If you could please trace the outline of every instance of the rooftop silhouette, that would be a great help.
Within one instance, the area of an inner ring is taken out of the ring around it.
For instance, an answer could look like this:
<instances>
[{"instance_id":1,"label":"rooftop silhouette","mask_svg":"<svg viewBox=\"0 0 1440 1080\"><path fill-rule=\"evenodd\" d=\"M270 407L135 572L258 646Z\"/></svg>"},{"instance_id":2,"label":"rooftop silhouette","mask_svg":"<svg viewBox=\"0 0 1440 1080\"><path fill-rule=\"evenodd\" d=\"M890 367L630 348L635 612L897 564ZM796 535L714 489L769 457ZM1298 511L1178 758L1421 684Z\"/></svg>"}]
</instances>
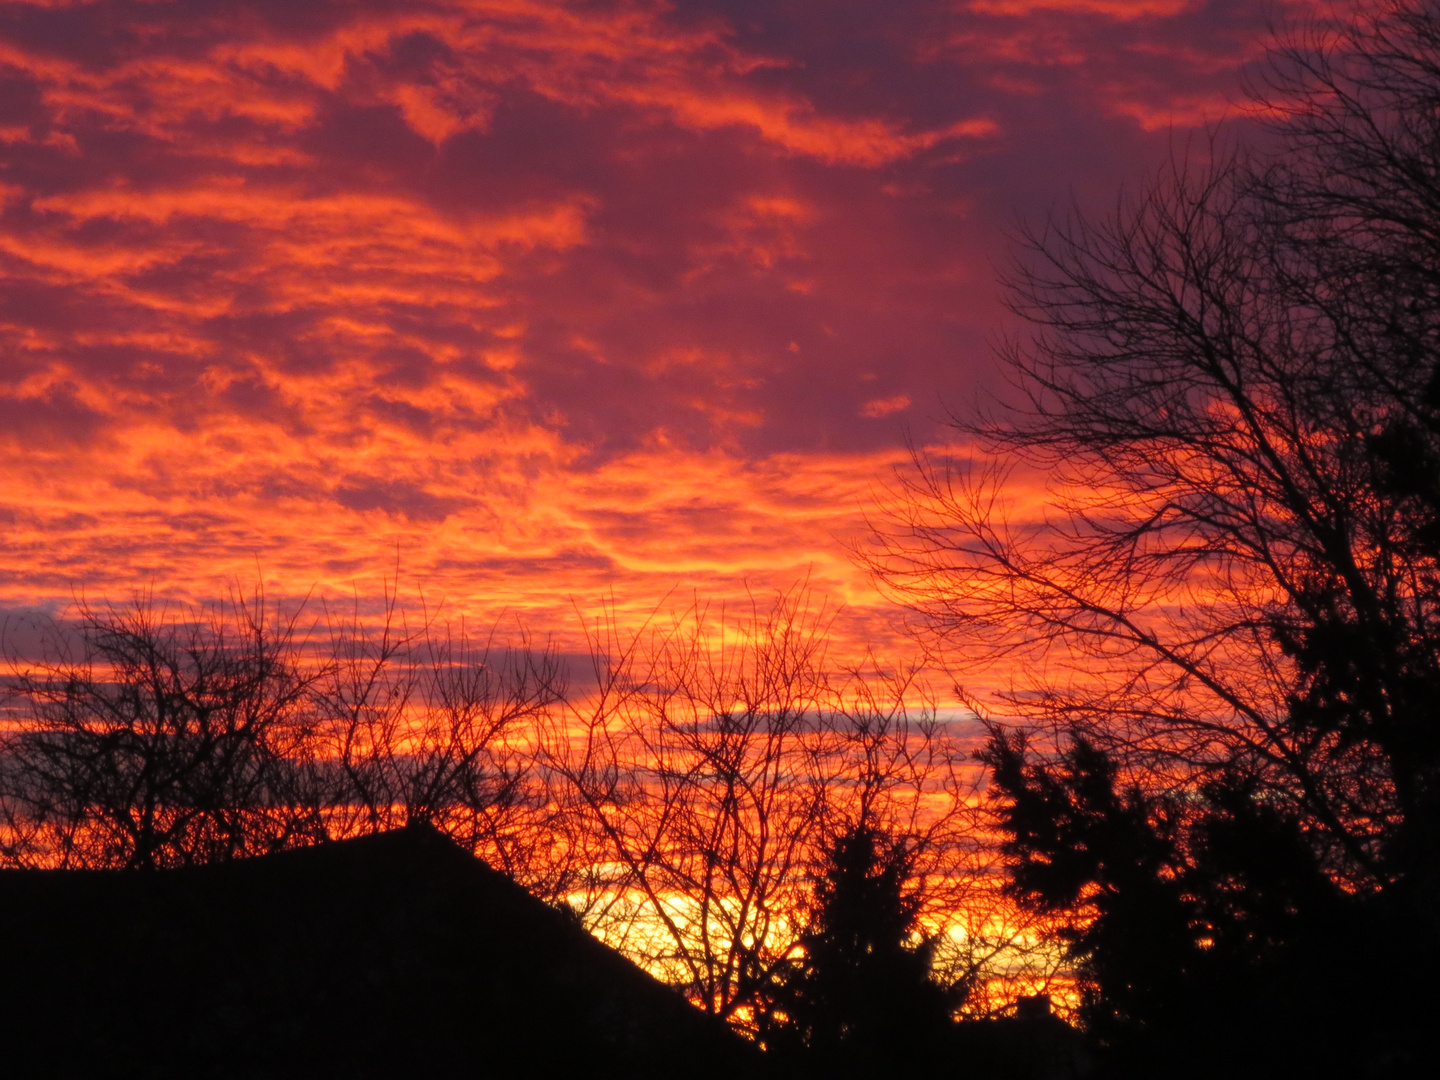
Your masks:
<instances>
[{"instance_id":1,"label":"rooftop silhouette","mask_svg":"<svg viewBox=\"0 0 1440 1080\"><path fill-rule=\"evenodd\" d=\"M673 1076L754 1075L759 1054L721 1023L589 935L576 920L536 899L428 826L421 826L204 868L156 871L0 871L0 1031L9 1075L248 1077Z\"/></svg>"}]
</instances>

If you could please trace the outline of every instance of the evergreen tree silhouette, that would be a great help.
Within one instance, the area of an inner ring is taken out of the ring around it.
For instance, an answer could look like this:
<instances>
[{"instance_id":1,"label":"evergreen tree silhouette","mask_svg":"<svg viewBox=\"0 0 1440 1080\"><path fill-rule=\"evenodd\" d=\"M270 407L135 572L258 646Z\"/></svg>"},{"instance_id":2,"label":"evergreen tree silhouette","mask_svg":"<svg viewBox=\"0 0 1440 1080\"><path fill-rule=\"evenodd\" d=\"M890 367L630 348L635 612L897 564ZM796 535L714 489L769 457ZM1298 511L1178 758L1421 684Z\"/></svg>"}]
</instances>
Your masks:
<instances>
[{"instance_id":1,"label":"evergreen tree silhouette","mask_svg":"<svg viewBox=\"0 0 1440 1080\"><path fill-rule=\"evenodd\" d=\"M799 938L804 953L781 978L775 992L777 1015L768 1043L776 1050L796 1054L802 1045L816 1074L830 1076L872 1075L906 1065L921 1066L939 1054L944 1034L951 1029L955 994L931 979L931 947L916 937L918 899L906 888L913 857L904 844L863 823L838 837L830 847L822 877L817 881L806 927Z\"/></svg>"}]
</instances>

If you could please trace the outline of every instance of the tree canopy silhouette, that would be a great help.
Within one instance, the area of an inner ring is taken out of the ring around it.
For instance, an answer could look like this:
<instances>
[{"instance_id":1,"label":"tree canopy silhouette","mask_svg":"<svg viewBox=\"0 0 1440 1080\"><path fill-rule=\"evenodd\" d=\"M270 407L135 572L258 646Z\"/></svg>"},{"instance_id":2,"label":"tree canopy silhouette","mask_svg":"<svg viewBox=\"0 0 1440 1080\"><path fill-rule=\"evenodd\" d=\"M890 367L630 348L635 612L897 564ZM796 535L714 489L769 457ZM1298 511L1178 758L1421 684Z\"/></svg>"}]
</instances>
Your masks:
<instances>
[{"instance_id":1,"label":"tree canopy silhouette","mask_svg":"<svg viewBox=\"0 0 1440 1080\"><path fill-rule=\"evenodd\" d=\"M294 621L270 616L262 604L237 599L187 623L166 618L154 606L83 608L70 636L53 638L51 661L16 672L7 688L30 706L29 716L6 739L0 759L0 795L8 812L5 845L12 858L73 866L120 866L146 868L214 862L313 840L324 827L296 784L300 760L313 728L309 698L314 682L297 655Z\"/></svg>"},{"instance_id":2,"label":"tree canopy silhouette","mask_svg":"<svg viewBox=\"0 0 1440 1080\"><path fill-rule=\"evenodd\" d=\"M800 956L779 970L769 994L773 1000L769 1026L761 1031L766 1044L793 1055L801 1045L809 1052L802 1059L819 1076L870 1076L878 1070L922 1068L937 1062L948 1047L945 1040L964 995L965 986L943 987L932 975L931 944L917 935L920 899L911 880L914 858L905 843L864 822L845 830L831 844L798 940Z\"/></svg>"},{"instance_id":3,"label":"tree canopy silhouette","mask_svg":"<svg viewBox=\"0 0 1440 1080\"><path fill-rule=\"evenodd\" d=\"M1030 738L996 729L990 750L1017 894L1041 909L1069 912L1072 951L1089 983L1088 1021L1103 1038L1139 1053L1140 1031L1168 1031L1170 1045L1236 1047L1262 1035L1240 1007L1225 1017L1201 1004L1220 992L1257 1004L1253 988L1294 991L1304 1001L1265 1037L1293 1054L1309 1037L1324 1068L1395 1069L1419 1051L1416 1003L1393 992L1403 973L1350 944L1372 935L1403 939L1413 961L1433 963L1440 940L1440 723L1440 229L1440 13L1432 3L1394 0L1335 24L1318 24L1276 49L1257 95L1269 129L1252 149L1215 140L1204 163L1184 156L1108 218L1075 215L1028 234L1010 282L1014 307L1034 330L1005 349L1020 401L961 424L995 468L924 457L907 481L908 505L873 557L880 576L973 664L998 657L1037 676L1001 700ZM1047 513L1021 517L1004 484L1028 473L1047 478ZM1217 1059L1187 1054L1174 1067L1204 1073Z\"/></svg>"}]
</instances>

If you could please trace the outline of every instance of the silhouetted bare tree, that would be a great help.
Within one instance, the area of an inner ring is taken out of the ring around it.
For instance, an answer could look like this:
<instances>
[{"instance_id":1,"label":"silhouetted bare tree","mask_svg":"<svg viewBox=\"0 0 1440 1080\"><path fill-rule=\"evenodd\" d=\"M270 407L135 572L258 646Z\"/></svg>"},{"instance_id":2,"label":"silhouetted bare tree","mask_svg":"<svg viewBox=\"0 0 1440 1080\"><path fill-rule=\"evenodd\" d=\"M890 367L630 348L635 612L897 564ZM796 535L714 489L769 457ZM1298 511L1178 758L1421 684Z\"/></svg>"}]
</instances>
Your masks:
<instances>
[{"instance_id":1,"label":"silhouetted bare tree","mask_svg":"<svg viewBox=\"0 0 1440 1080\"><path fill-rule=\"evenodd\" d=\"M321 788L328 786L326 824L336 836L383 830L424 819L549 901L565 898L579 870L574 857L582 850L553 777L540 766L540 745L550 716L567 689L554 651L535 648L522 632L514 645L497 646L494 632L476 641L463 627L427 625L410 631L392 593L374 626L354 612L329 619L331 661L313 687L323 749Z\"/></svg>"},{"instance_id":2,"label":"silhouetted bare tree","mask_svg":"<svg viewBox=\"0 0 1440 1080\"><path fill-rule=\"evenodd\" d=\"M1042 905L1089 904L1074 939L1102 997L1090 1014L1147 1024L1180 999L1137 991L1149 975L1119 959L1143 927L1121 912L1169 910L1173 949L1149 951L1193 972L1253 929L1265 903L1323 905L1369 896L1428 953L1434 951L1440 816L1440 436L1440 13L1433 4L1398 0L1295 38L1275 55L1263 101L1271 110L1268 150L1210 148L1205 164L1180 161L1108 219L1073 217L1030 236L1012 283L1015 309L1036 329L1005 352L1024 403L961 426L992 467L922 457L907 484L907 513L883 539L873 561L882 578L973 664L1002 659L1020 676L1004 706L1030 730L1028 743L997 731L991 747L1020 894ZM1267 872L1298 843L1326 886L1292 866L1290 899ZM1043 511L1025 510L1005 484L1041 485ZM1236 837L1261 837L1239 865ZM1144 891L1172 894L1173 903L1138 904ZM1377 1014L1347 995L1356 1016Z\"/></svg>"},{"instance_id":3,"label":"silhouetted bare tree","mask_svg":"<svg viewBox=\"0 0 1440 1080\"><path fill-rule=\"evenodd\" d=\"M160 867L216 861L426 820L549 899L565 895L574 872L565 839L572 830L559 816L563 804L536 763L545 717L563 691L554 654L523 641L511 649L427 622L419 633L408 630L392 590L373 626L356 612L327 619L329 634L297 637L298 616L268 611L259 595L197 609L140 599L128 605L80 606L74 618L44 627L45 656L11 664L7 734L0 749L0 789L6 858L13 865Z\"/></svg>"},{"instance_id":4,"label":"silhouetted bare tree","mask_svg":"<svg viewBox=\"0 0 1440 1080\"><path fill-rule=\"evenodd\" d=\"M1198 171L1177 166L1113 220L1059 225L1036 238L1014 282L1017 309L1040 329L1007 353L1029 405L969 428L987 453L1045 473L1051 482L1047 516L1015 521L1006 511L1000 475L923 460L909 487L911 516L886 538L876 564L884 580L954 643L1061 673L1025 697L1025 709L1154 769L1193 776L1243 761L1307 817L1336 871L1367 889L1404 875L1401 834L1430 820L1440 753L1430 708L1439 681L1437 547L1431 534L1437 437L1425 388L1440 383L1429 323L1438 307L1420 268L1440 265L1440 251L1424 252L1429 219L1407 217L1440 191L1440 130L1407 142L1394 129L1435 122L1425 105L1437 16L1400 4L1386 19L1360 21L1306 69L1383 80L1365 118L1348 127L1351 150L1408 155L1391 192L1302 191L1322 182L1331 159L1312 132L1336 105L1323 82L1288 117L1297 125L1277 166L1231 154Z\"/></svg>"},{"instance_id":5,"label":"silhouetted bare tree","mask_svg":"<svg viewBox=\"0 0 1440 1080\"><path fill-rule=\"evenodd\" d=\"M295 620L267 611L262 598L238 596L204 609L169 609L145 599L123 607L82 605L72 627L50 624L45 658L18 668L7 682L12 698L22 704L22 720L10 726L0 757L0 779L11 825L11 856L55 865L157 867L214 861L311 841L323 830L315 807L294 801L294 769L309 754L313 725L308 703L314 680L300 659Z\"/></svg>"},{"instance_id":6,"label":"silhouetted bare tree","mask_svg":"<svg viewBox=\"0 0 1440 1080\"><path fill-rule=\"evenodd\" d=\"M863 822L877 822L908 846L924 916L948 927L988 882L985 844L969 830L974 769L966 765L964 749L921 699L912 673L880 670L836 674L825 661L826 614L810 610L803 589L730 621L700 608L645 637L596 635L597 693L566 724L567 739L554 748L553 768L564 775L600 844L600 858L610 875L588 912L588 922L604 938L682 986L704 1008L752 1031L768 1001L764 992L795 950L810 889L833 839Z\"/></svg>"}]
</instances>

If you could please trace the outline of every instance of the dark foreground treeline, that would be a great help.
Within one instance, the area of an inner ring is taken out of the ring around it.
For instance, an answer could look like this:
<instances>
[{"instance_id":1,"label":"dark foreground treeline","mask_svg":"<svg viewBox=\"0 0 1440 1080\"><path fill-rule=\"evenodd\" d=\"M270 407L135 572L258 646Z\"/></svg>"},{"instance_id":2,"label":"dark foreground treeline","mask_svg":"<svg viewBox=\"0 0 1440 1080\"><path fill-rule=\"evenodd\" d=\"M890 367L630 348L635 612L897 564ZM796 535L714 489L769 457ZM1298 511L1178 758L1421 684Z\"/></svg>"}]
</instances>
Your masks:
<instances>
[{"instance_id":1,"label":"dark foreground treeline","mask_svg":"<svg viewBox=\"0 0 1440 1080\"><path fill-rule=\"evenodd\" d=\"M1106 1075L1145 1077L1417 1076L1434 1071L1440 951L1440 6L1430 0L1324 5L1251 72L1249 110L1210 139L1174 144L1169 167L1102 215L1075 211L1025 235L1009 282L1012 307L1030 326L1003 350L1013 381L1003 404L959 424L987 467L922 456L874 558L875 570L920 614L955 661L977 666L1000 656L1018 676L987 749L1013 897L1029 910L1054 916L1085 991L1080 1015ZM1045 479L1043 513L1007 497L1014 472Z\"/></svg>"},{"instance_id":2,"label":"dark foreground treeline","mask_svg":"<svg viewBox=\"0 0 1440 1080\"><path fill-rule=\"evenodd\" d=\"M555 651L525 643L508 649L430 624L411 630L393 601L368 621L324 612L307 623L243 597L201 609L145 601L79 607L65 620L10 628L27 653L11 657L0 767L0 862L20 872L121 871L144 880L423 825L436 830L686 993L694 1003L751 1037L793 1072L823 1067L833 1074L955 1059L955 1014L1005 1007L991 987L1000 957L1020 971L1047 958L1015 919L1004 922L990 845L978 827L977 776L962 735L916 703L913 675L873 667L837 675L825 661L826 614L810 610L803 590L713 626L699 610L651 632L593 639L587 680L572 679ZM296 970L295 979L325 979L324 972ZM981 1039L1005 1045L1003 1026Z\"/></svg>"}]
</instances>

